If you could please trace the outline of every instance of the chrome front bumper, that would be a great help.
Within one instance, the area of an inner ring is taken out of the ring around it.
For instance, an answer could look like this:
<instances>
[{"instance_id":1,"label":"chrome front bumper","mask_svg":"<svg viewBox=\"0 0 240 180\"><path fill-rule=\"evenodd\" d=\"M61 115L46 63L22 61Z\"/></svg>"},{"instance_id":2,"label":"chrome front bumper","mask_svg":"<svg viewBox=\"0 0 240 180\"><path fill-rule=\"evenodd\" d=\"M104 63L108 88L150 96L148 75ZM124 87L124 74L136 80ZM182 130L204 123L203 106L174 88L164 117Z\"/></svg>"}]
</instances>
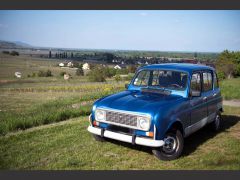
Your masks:
<instances>
[{"instance_id":1,"label":"chrome front bumper","mask_svg":"<svg viewBox=\"0 0 240 180\"><path fill-rule=\"evenodd\" d=\"M102 136L108 138L125 142L129 143L133 143L133 136L128 135L114 132L108 130L104 130L103 133L100 131L102 131L101 128L94 127L90 125L88 128L88 131L96 135L99 135L100 137L101 133L102 133ZM149 139L141 137L135 137L134 140L134 144L142 145L144 146L155 147L159 147L164 145L164 141L163 140L159 140Z\"/></svg>"}]
</instances>

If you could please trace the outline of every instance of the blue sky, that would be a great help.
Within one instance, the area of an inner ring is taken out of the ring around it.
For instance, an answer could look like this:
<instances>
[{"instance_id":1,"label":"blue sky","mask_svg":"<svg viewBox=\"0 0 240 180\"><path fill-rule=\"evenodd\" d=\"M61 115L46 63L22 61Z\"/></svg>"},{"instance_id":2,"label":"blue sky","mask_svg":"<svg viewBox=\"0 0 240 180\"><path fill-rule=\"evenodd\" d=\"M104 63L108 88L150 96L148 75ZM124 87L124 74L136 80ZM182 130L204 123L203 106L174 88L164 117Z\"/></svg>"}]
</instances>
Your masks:
<instances>
[{"instance_id":1,"label":"blue sky","mask_svg":"<svg viewBox=\"0 0 240 180\"><path fill-rule=\"evenodd\" d=\"M141 10L137 11L96 11L90 10L80 11L58 11L53 10L49 11L0 11L0 39L11 41L22 41L35 46L51 47L74 48L107 49L140 50L175 51L219 52L225 49L234 50L240 50L240 11L176 11L168 11L164 10L154 11Z\"/></svg>"}]
</instances>

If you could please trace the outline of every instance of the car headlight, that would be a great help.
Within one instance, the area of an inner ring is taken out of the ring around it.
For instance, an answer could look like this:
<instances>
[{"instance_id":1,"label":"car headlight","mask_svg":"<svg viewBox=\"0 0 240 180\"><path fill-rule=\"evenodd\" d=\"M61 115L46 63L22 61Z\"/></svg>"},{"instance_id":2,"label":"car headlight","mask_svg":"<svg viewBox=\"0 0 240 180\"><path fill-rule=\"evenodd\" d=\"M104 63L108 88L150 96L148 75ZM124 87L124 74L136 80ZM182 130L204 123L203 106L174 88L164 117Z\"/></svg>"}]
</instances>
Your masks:
<instances>
[{"instance_id":1,"label":"car headlight","mask_svg":"<svg viewBox=\"0 0 240 180\"><path fill-rule=\"evenodd\" d=\"M106 117L106 112L103 110L97 109L95 112L95 119L98 121L105 121Z\"/></svg>"},{"instance_id":2,"label":"car headlight","mask_svg":"<svg viewBox=\"0 0 240 180\"><path fill-rule=\"evenodd\" d=\"M146 117L139 117L137 118L138 124L138 128L142 129L143 130L148 130L150 126L150 118Z\"/></svg>"}]
</instances>

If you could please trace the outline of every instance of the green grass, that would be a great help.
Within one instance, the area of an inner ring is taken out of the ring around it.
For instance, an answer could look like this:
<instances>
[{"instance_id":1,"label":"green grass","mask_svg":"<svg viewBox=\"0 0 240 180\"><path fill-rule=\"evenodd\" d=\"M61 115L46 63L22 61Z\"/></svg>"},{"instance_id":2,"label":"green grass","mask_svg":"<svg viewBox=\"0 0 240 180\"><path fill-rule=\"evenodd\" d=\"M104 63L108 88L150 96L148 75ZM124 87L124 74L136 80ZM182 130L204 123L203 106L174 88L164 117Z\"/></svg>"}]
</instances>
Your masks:
<instances>
[{"instance_id":1,"label":"green grass","mask_svg":"<svg viewBox=\"0 0 240 180\"><path fill-rule=\"evenodd\" d=\"M62 98L52 101L37 105L32 105L27 109L19 112L13 111L4 111L0 113L0 135L4 135L9 132L18 130L25 129L40 125L45 124L66 120L70 118L77 117L90 114L93 101L98 99L109 94L117 92L117 90L103 91L99 92L95 90L95 92L85 93L84 96L77 96Z\"/></svg>"},{"instance_id":2,"label":"green grass","mask_svg":"<svg viewBox=\"0 0 240 180\"><path fill-rule=\"evenodd\" d=\"M240 99L240 78L234 78L232 79L228 79L224 80L221 82L220 83L221 92L224 99L228 100L233 99Z\"/></svg>"},{"instance_id":3,"label":"green grass","mask_svg":"<svg viewBox=\"0 0 240 180\"><path fill-rule=\"evenodd\" d=\"M185 140L185 149L182 157L176 160L168 162L160 161L152 155L150 148L139 146L133 146L129 144L115 141L109 141L102 143L95 141L91 135L86 129L88 125L87 117L82 117L59 123L38 127L24 131L13 133L0 137L0 169L90 169L94 169L98 170L103 169L115 170L120 169L183 169L231 169L240 170L240 138L239 130L240 128L239 117L225 115L223 125L221 132L217 134L212 132L207 128L202 129Z\"/></svg>"}]
</instances>

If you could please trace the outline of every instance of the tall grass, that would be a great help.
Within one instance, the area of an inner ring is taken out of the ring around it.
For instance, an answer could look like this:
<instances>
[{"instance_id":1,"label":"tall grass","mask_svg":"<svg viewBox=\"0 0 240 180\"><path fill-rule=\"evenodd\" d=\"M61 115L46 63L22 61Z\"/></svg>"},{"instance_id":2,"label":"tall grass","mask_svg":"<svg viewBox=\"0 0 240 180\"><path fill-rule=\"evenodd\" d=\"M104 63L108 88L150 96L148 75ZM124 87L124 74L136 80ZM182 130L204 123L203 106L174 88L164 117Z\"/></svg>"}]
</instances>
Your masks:
<instances>
[{"instance_id":1,"label":"tall grass","mask_svg":"<svg viewBox=\"0 0 240 180\"><path fill-rule=\"evenodd\" d=\"M115 93L120 90L112 90L107 88L100 92L89 93L84 96L80 97L78 96L76 97L64 98L52 101L39 105L35 105L31 106L28 110L21 113L11 112L0 112L0 135L4 135L11 131L22 130L36 126L62 121L67 119L81 116L90 114L92 103L88 103L100 98L109 94ZM77 104L77 107L72 105Z\"/></svg>"},{"instance_id":2,"label":"tall grass","mask_svg":"<svg viewBox=\"0 0 240 180\"><path fill-rule=\"evenodd\" d=\"M240 78L235 78L231 79L227 79L220 82L220 86L222 95L224 99L228 100L233 99L240 99Z\"/></svg>"}]
</instances>

